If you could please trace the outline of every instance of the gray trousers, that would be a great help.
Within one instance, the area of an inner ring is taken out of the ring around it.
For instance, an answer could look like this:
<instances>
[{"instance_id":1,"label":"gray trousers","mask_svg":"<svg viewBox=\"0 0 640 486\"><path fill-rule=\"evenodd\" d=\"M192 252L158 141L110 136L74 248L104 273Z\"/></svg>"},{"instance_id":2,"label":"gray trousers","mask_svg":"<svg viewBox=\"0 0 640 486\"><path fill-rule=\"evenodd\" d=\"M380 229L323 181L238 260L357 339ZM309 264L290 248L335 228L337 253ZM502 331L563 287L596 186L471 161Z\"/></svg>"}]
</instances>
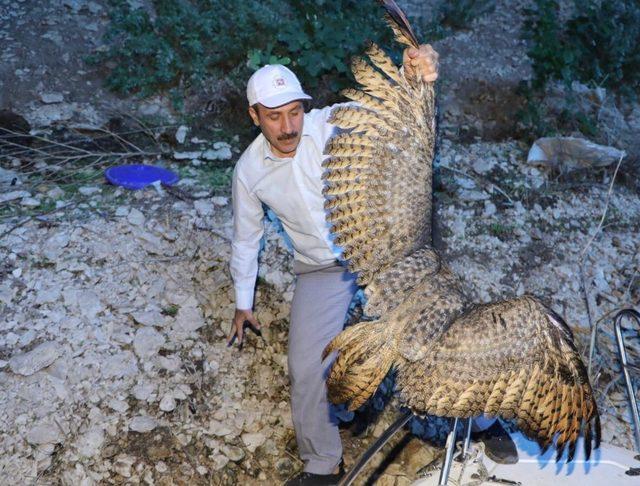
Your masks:
<instances>
[{"instance_id":1,"label":"gray trousers","mask_svg":"<svg viewBox=\"0 0 640 486\"><path fill-rule=\"evenodd\" d=\"M325 379L332 360L321 361L322 350L342 330L347 310L357 289L356 276L337 264L326 266L310 266L296 261L293 268L297 278L291 309L288 354L288 366L291 385L291 404L293 421L300 457L305 462L304 471L317 474L331 474L342 457L342 446L338 428L338 422L328 401Z\"/></svg>"}]
</instances>

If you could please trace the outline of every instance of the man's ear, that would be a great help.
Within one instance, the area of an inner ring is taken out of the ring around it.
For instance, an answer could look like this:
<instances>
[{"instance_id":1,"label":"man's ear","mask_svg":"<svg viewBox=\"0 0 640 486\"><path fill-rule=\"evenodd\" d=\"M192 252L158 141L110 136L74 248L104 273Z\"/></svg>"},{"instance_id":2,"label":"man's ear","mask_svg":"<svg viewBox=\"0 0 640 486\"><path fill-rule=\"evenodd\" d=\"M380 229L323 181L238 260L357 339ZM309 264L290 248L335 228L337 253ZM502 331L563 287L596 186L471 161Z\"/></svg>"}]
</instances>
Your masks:
<instances>
[{"instance_id":1,"label":"man's ear","mask_svg":"<svg viewBox=\"0 0 640 486\"><path fill-rule=\"evenodd\" d=\"M250 106L248 110L250 116L256 127L260 125L258 112L254 106Z\"/></svg>"}]
</instances>

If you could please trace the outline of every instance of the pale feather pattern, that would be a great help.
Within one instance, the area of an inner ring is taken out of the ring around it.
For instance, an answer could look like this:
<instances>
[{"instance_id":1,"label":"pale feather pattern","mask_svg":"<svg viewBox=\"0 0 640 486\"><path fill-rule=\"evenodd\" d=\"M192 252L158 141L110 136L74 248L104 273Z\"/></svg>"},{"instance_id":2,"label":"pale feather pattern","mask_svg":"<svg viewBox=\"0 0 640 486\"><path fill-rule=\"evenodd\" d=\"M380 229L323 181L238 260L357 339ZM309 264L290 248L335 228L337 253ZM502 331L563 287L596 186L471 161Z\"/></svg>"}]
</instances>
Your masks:
<instances>
[{"instance_id":1,"label":"pale feather pattern","mask_svg":"<svg viewBox=\"0 0 640 486\"><path fill-rule=\"evenodd\" d=\"M417 415L431 414L448 417L468 417L485 414L514 420L524 432L545 447L556 445L559 457L567 446L571 460L579 434L584 434L587 457L600 440L600 421L593 393L570 330L561 317L532 296L476 306L466 296L461 283L431 246L432 163L434 146L434 86L419 79L406 80L382 50L372 45L367 49L368 59L357 59L352 67L360 88L347 90L346 95L357 103L335 109L330 121L345 131L327 143L324 180L328 220L351 270L359 272L359 282L366 286L365 314L377 320L362 322L343 331L325 349L324 356L337 352L327 383L330 400L348 404L352 410L362 405L375 391L390 369L396 368L399 399ZM399 43L414 46L418 45L404 16L392 0L382 0Z\"/></svg>"},{"instance_id":2,"label":"pale feather pattern","mask_svg":"<svg viewBox=\"0 0 640 486\"><path fill-rule=\"evenodd\" d=\"M432 160L435 136L433 84L411 86L383 51L372 45L369 49L369 62L360 58L353 62L354 76L362 86L360 90L346 90L344 94L358 104L351 106L341 106L334 110L329 120L332 124L347 131L333 137L324 149L330 157L323 162L326 169L324 194L327 198L328 222L335 224L332 230L352 270L359 272L359 284L367 285L371 277L402 256L408 255L430 241ZM345 221L343 214L346 211L358 213L358 217ZM355 165L351 165L349 159L359 157ZM356 197L366 191L367 198Z\"/></svg>"}]
</instances>

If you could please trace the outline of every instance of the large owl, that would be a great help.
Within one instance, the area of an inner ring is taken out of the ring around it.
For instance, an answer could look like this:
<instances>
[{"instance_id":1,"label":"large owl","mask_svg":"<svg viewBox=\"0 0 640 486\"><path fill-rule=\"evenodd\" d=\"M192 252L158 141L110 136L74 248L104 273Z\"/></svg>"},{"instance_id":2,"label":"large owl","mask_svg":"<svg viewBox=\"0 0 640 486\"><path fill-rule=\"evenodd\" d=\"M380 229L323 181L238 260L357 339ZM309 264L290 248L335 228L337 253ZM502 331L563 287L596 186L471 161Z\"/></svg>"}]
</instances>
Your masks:
<instances>
[{"instance_id":1,"label":"large owl","mask_svg":"<svg viewBox=\"0 0 640 486\"><path fill-rule=\"evenodd\" d=\"M380 48L371 44L364 58L355 59L351 68L360 88L344 92L355 103L335 108L329 121L343 130L329 141L325 151L330 156L325 162L326 206L336 243L341 246L351 271L358 272L367 300L364 313L376 320L358 323L339 334L327 347L324 354L338 352L328 380L329 399L356 409L371 396L390 369L395 368L400 401L418 415L430 414L447 417L470 417L485 414L516 420L518 427L545 447L555 443L559 457L567 444L571 460L580 431L584 432L587 457L600 440L599 415L585 368L575 346L570 329L560 316L532 296L482 305L474 304L465 296L459 281L431 246L432 173L435 133L434 84L406 77ZM419 45L404 15L392 1L383 0L397 41L410 47Z\"/></svg>"}]
</instances>

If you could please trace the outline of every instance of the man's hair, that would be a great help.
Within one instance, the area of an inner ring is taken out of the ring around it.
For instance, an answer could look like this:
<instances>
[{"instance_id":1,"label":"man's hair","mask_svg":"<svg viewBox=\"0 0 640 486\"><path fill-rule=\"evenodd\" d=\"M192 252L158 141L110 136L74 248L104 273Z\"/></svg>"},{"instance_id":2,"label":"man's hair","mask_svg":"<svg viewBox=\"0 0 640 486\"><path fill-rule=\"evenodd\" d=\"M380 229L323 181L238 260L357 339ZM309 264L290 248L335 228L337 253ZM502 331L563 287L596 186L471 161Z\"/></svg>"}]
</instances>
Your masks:
<instances>
[{"instance_id":1,"label":"man's hair","mask_svg":"<svg viewBox=\"0 0 640 486\"><path fill-rule=\"evenodd\" d=\"M300 99L302 100L294 100L296 101L300 101L303 105L303 110L304 112L308 111L310 105L309 101L305 99ZM255 110L256 114L260 115L259 108L259 103L254 104L249 107Z\"/></svg>"}]
</instances>

